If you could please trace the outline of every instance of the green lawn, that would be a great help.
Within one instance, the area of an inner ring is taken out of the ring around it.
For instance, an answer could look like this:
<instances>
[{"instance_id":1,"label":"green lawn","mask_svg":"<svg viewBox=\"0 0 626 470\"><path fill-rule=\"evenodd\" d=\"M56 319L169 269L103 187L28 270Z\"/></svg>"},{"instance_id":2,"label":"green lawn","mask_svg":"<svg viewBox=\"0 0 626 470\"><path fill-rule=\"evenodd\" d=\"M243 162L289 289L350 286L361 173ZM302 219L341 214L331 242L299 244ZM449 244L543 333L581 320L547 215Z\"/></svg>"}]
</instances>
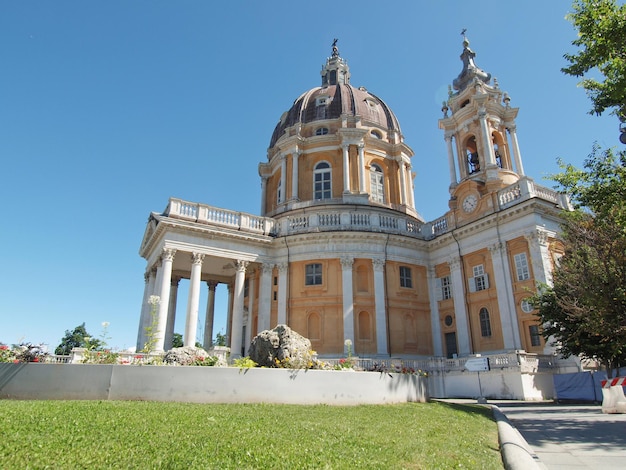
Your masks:
<instances>
[{"instance_id":1,"label":"green lawn","mask_svg":"<svg viewBox=\"0 0 626 470\"><path fill-rule=\"evenodd\" d=\"M253 468L276 469L400 469L503 468L498 447L497 428L489 410L481 406L440 403L356 406L352 407L280 405L212 405L175 403L99 401L20 401L0 400L0 468L30 468L79 469L86 468L249 469Z\"/></svg>"}]
</instances>

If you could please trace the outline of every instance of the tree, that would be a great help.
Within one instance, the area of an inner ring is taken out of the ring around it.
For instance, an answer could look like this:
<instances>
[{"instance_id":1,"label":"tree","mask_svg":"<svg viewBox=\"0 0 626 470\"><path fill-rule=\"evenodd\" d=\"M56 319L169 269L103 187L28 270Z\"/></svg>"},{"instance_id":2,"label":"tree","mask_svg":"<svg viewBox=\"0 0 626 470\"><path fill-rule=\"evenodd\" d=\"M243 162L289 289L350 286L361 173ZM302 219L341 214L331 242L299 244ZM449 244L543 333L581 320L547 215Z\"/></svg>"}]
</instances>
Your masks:
<instances>
[{"instance_id":1,"label":"tree","mask_svg":"<svg viewBox=\"0 0 626 470\"><path fill-rule=\"evenodd\" d=\"M569 165L560 164L563 172L552 177L571 198L575 208L574 212L564 214L563 233L564 253L553 273L553 287L545 286L534 299L542 323L544 337L556 339L558 349L566 357L573 354L596 359L606 365L608 373L626 362L626 210L624 206L626 195L626 153L614 154L612 150L601 152L594 146L594 151L584 163L584 171Z\"/></svg>"},{"instance_id":2,"label":"tree","mask_svg":"<svg viewBox=\"0 0 626 470\"><path fill-rule=\"evenodd\" d=\"M75 327L73 331L67 330L65 331L65 335L55 350L55 354L60 355L70 355L72 348L87 347L97 349L101 346L101 341L91 336L86 330L84 321L82 324Z\"/></svg>"},{"instance_id":3,"label":"tree","mask_svg":"<svg viewBox=\"0 0 626 470\"><path fill-rule=\"evenodd\" d=\"M581 49L576 54L564 54L564 58L569 61L570 65L561 69L566 74L577 77L583 77L591 71L596 69L604 78L603 82L589 77L581 79L580 85L585 89L593 104L590 114L600 114L613 107L612 114L616 114L622 122L626 122L626 47L626 5L617 5L616 0L573 0L573 11L567 17L578 31L578 38L571 43Z\"/></svg>"},{"instance_id":4,"label":"tree","mask_svg":"<svg viewBox=\"0 0 626 470\"><path fill-rule=\"evenodd\" d=\"M184 346L182 334L178 333L173 333L172 344L172 348L179 348Z\"/></svg>"}]
</instances>

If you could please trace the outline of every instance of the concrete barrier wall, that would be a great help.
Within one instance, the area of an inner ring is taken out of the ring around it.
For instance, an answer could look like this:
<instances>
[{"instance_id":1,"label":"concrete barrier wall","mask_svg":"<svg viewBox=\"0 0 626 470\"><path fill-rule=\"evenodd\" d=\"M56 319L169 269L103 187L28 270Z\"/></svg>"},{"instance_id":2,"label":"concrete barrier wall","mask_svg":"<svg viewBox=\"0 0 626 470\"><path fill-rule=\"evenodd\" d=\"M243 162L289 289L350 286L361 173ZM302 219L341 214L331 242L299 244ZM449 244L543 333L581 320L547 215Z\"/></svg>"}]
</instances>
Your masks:
<instances>
[{"instance_id":1,"label":"concrete barrier wall","mask_svg":"<svg viewBox=\"0 0 626 470\"><path fill-rule=\"evenodd\" d=\"M20 364L0 364L0 399L73 399L170 401L204 403L269 403L345 405L399 403L404 402L424 402L427 398L427 378L414 375L369 372L269 369L256 368L248 369L204 367L65 364L47 364L24 363Z\"/></svg>"},{"instance_id":2,"label":"concrete barrier wall","mask_svg":"<svg viewBox=\"0 0 626 470\"><path fill-rule=\"evenodd\" d=\"M494 399L508 399L534 401L554 399L554 387L551 373L522 373L518 370L498 369L484 372L454 371L438 374L432 374L429 378L429 396L435 398L475 398L482 397Z\"/></svg>"}]
</instances>

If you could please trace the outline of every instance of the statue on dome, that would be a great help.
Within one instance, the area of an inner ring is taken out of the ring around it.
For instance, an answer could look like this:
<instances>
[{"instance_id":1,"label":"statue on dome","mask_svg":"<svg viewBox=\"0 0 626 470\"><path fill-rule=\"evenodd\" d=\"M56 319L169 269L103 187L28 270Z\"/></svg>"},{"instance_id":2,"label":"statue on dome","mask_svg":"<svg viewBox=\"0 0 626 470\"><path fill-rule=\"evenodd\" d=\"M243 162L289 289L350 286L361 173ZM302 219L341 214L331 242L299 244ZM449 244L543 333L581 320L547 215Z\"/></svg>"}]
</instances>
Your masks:
<instances>
[{"instance_id":1,"label":"statue on dome","mask_svg":"<svg viewBox=\"0 0 626 470\"><path fill-rule=\"evenodd\" d=\"M339 56L337 44L338 40L337 38L334 38L332 45L332 55L333 57L337 57Z\"/></svg>"}]
</instances>

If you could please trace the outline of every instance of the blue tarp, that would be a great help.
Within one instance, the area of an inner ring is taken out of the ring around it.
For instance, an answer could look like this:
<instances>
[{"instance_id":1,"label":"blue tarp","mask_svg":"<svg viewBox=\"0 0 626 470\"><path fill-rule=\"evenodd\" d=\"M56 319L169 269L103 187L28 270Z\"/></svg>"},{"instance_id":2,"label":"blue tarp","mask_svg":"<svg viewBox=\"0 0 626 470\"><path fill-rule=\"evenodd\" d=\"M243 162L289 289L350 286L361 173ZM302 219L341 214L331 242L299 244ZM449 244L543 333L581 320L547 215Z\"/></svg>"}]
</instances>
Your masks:
<instances>
[{"instance_id":1,"label":"blue tarp","mask_svg":"<svg viewBox=\"0 0 626 470\"><path fill-rule=\"evenodd\" d=\"M563 400L589 402L600 402L603 400L600 381L607 376L604 374L594 374L591 372L578 372L580 373L559 374L553 376L555 391L557 400Z\"/></svg>"}]
</instances>

